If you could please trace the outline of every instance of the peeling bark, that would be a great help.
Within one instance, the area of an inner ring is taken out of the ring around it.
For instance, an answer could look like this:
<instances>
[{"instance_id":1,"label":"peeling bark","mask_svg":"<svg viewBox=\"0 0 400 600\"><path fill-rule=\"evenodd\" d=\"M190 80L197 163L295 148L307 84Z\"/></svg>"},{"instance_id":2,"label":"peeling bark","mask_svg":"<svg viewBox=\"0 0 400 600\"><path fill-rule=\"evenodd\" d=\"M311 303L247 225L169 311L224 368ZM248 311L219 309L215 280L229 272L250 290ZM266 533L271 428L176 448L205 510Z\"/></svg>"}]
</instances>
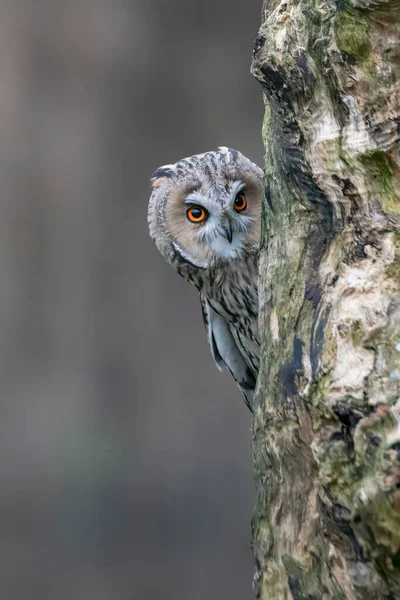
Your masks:
<instances>
[{"instance_id":1,"label":"peeling bark","mask_svg":"<svg viewBox=\"0 0 400 600\"><path fill-rule=\"evenodd\" d=\"M265 0L260 34L256 40L252 70L263 86L266 102L264 128L267 186L263 219L264 231L260 277L260 321L263 332L262 360L254 418L253 441L257 496L253 522L253 546L256 565L254 584L257 598L273 600L350 600L357 599L392 600L400 598L400 139L400 3L395 0Z\"/></svg>"}]
</instances>

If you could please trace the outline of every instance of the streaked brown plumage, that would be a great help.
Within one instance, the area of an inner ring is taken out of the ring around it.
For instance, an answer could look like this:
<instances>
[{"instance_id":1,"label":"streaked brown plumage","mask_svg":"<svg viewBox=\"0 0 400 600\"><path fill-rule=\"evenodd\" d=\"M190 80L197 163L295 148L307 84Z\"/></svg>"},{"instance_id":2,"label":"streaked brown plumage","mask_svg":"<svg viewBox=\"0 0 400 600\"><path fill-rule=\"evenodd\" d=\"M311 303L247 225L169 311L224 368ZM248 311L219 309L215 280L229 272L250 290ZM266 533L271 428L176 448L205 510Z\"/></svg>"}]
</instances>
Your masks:
<instances>
[{"instance_id":1,"label":"streaked brown plumage","mask_svg":"<svg viewBox=\"0 0 400 600\"><path fill-rule=\"evenodd\" d=\"M237 382L247 404L251 409L254 389L259 366L258 301L258 269L260 236L261 202L263 191L263 174L261 169L237 151L222 147L215 151L186 158L174 164L161 167L154 172L152 179L153 192L150 199L148 215L150 234L164 258L176 269L178 273L199 290L201 303L211 351L218 368L228 368Z\"/></svg>"}]
</instances>

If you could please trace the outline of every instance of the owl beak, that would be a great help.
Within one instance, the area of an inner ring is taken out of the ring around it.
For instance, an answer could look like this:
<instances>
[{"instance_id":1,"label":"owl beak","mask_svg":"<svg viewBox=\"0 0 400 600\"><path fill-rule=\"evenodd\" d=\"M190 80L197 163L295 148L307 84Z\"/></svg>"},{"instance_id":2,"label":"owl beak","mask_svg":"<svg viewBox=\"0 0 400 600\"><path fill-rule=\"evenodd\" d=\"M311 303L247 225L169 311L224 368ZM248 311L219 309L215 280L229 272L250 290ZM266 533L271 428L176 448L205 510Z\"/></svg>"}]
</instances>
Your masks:
<instances>
[{"instance_id":1,"label":"owl beak","mask_svg":"<svg viewBox=\"0 0 400 600\"><path fill-rule=\"evenodd\" d=\"M227 226L222 228L223 234L223 235L228 241L230 244L232 241L232 229L230 225Z\"/></svg>"}]
</instances>

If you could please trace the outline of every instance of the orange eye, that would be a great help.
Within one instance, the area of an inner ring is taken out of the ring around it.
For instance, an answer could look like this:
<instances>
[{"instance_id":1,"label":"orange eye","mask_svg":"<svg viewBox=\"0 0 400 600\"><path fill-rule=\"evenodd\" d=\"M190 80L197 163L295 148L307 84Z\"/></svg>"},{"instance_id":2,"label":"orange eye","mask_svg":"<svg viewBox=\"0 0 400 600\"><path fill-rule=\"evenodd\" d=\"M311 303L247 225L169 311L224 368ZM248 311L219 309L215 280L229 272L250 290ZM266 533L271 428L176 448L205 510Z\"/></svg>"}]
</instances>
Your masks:
<instances>
[{"instance_id":1,"label":"orange eye","mask_svg":"<svg viewBox=\"0 0 400 600\"><path fill-rule=\"evenodd\" d=\"M245 210L247 207L247 201L244 192L239 192L236 197L234 203L234 208L237 212L241 212Z\"/></svg>"},{"instance_id":2,"label":"orange eye","mask_svg":"<svg viewBox=\"0 0 400 600\"><path fill-rule=\"evenodd\" d=\"M199 206L193 206L188 209L186 214L188 219L192 222L195 223L199 223L205 220L208 214L204 208Z\"/></svg>"}]
</instances>

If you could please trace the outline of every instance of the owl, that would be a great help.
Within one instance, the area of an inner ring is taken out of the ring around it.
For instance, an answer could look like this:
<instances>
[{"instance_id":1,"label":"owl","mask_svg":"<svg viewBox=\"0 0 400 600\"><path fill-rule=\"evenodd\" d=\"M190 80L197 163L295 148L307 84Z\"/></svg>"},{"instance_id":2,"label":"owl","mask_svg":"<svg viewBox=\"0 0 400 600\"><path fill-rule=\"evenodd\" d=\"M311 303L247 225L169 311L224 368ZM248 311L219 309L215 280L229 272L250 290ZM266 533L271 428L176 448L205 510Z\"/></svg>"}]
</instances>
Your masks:
<instances>
[{"instance_id":1,"label":"owl","mask_svg":"<svg viewBox=\"0 0 400 600\"><path fill-rule=\"evenodd\" d=\"M212 355L219 370L229 370L240 389L247 405L252 410L254 393L260 358L260 342L258 324L258 272L260 241L261 205L264 187L262 170L239 152L231 148L221 147L216 151L212 151L182 159L176 163L158 168L151 177L152 191L149 203L148 218L150 234L162 255L183 278L196 287L199 292L204 322Z\"/></svg>"}]
</instances>

